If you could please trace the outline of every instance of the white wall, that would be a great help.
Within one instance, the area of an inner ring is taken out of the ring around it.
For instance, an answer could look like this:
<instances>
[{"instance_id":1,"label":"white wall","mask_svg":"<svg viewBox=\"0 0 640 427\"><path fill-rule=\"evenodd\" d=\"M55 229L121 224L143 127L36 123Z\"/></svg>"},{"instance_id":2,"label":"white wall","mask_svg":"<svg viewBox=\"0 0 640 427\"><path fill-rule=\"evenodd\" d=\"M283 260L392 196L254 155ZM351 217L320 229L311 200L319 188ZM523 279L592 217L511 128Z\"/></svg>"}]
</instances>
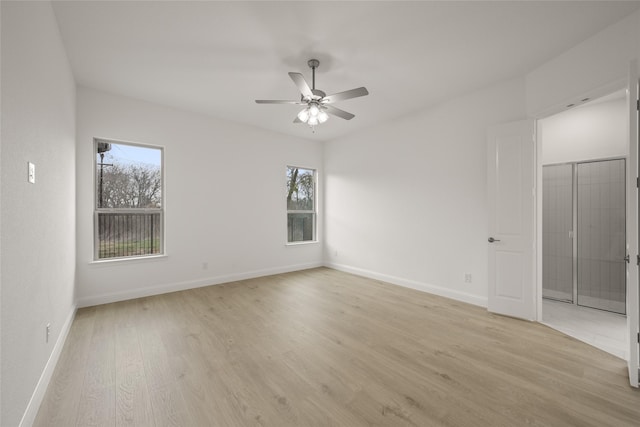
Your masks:
<instances>
[{"instance_id":1,"label":"white wall","mask_svg":"<svg viewBox=\"0 0 640 427\"><path fill-rule=\"evenodd\" d=\"M549 164L589 160L626 156L628 151L627 130L627 104L625 96L610 101L590 103L563 112L538 121L542 144L542 164Z\"/></svg>"},{"instance_id":2,"label":"white wall","mask_svg":"<svg viewBox=\"0 0 640 427\"><path fill-rule=\"evenodd\" d=\"M527 113L532 116L543 117L549 112L557 112L557 108L579 100L585 95L590 94L601 96L624 86L630 61L634 59L640 60L640 10L633 14L593 36L578 45L527 74L526 79Z\"/></svg>"},{"instance_id":3,"label":"white wall","mask_svg":"<svg viewBox=\"0 0 640 427\"><path fill-rule=\"evenodd\" d=\"M2 143L1 176L1 227L2 249L1 259L2 325L1 349L2 395L0 425L5 426L18 426L34 394L31 416L37 411L39 401L34 392L48 361L55 353L55 343L63 336L74 311L75 233L75 86L51 7L48 2L1 2L1 55ZM36 183L27 183L27 161L36 164ZM45 343L47 322L52 323L49 343Z\"/></svg>"},{"instance_id":4,"label":"white wall","mask_svg":"<svg viewBox=\"0 0 640 427\"><path fill-rule=\"evenodd\" d=\"M325 147L325 211L326 261L330 266L486 306L487 282L486 132L489 125L525 118L524 79L516 79L451 101L432 109L327 143ZM472 283L464 283L464 273L472 273Z\"/></svg>"},{"instance_id":5,"label":"white wall","mask_svg":"<svg viewBox=\"0 0 640 427\"><path fill-rule=\"evenodd\" d=\"M2 344L2 312L2 258L2 241L1 237L2 225L2 181L1 170L0 172L0 424L2 421L2 386L1 388L2 380L2 350L1 352ZM2 163L2 143L3 139L2 134L2 95L1 97L2 89L2 54L1 56L2 48L2 33L1 29L2 15L2 8L0 4L0 167Z\"/></svg>"},{"instance_id":6,"label":"white wall","mask_svg":"<svg viewBox=\"0 0 640 427\"><path fill-rule=\"evenodd\" d=\"M77 273L79 305L87 305L186 288L322 265L322 243L286 246L285 172L287 164L317 169L322 177L322 143L291 137L195 114L84 88L78 88L77 133ZM165 151L166 258L105 262L93 262L93 137L98 137L163 146ZM203 269L203 263L208 263L208 269ZM318 231L322 237L322 223Z\"/></svg>"}]
</instances>

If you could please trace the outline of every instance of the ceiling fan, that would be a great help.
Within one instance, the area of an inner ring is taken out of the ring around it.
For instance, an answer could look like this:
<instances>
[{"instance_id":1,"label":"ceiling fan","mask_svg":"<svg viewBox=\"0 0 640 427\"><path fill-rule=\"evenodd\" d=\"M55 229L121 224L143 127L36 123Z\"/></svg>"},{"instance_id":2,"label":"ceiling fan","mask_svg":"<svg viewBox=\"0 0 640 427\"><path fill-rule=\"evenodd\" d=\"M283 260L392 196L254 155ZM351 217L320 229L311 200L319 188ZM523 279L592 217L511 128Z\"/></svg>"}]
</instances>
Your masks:
<instances>
[{"instance_id":1,"label":"ceiling fan","mask_svg":"<svg viewBox=\"0 0 640 427\"><path fill-rule=\"evenodd\" d=\"M323 91L315 88L315 71L320 63L317 59L310 59L307 63L312 70L312 86L310 87L301 73L289 72L288 74L301 92L301 97L300 101L279 100L256 100L255 102L259 104L288 104L305 105L304 109L300 111L294 121L294 123L307 123L313 130L316 125L326 122L330 114L346 120L351 120L355 115L330 105L337 101L345 100L370 94L365 87L361 87L329 95Z\"/></svg>"}]
</instances>

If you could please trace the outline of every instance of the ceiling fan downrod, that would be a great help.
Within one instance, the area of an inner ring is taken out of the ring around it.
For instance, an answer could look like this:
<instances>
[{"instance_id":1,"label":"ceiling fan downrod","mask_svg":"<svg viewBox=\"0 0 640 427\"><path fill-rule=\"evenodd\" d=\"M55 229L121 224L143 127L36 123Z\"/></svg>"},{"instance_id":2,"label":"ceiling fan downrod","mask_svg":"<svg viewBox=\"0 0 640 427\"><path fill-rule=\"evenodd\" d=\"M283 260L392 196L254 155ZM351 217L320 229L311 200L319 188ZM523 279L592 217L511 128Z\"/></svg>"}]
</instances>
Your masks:
<instances>
[{"instance_id":1,"label":"ceiling fan downrod","mask_svg":"<svg viewBox=\"0 0 640 427\"><path fill-rule=\"evenodd\" d=\"M319 60L315 59L311 59L309 60L308 61L308 65L312 70L312 90L315 90L315 70L319 65L320 64Z\"/></svg>"}]
</instances>

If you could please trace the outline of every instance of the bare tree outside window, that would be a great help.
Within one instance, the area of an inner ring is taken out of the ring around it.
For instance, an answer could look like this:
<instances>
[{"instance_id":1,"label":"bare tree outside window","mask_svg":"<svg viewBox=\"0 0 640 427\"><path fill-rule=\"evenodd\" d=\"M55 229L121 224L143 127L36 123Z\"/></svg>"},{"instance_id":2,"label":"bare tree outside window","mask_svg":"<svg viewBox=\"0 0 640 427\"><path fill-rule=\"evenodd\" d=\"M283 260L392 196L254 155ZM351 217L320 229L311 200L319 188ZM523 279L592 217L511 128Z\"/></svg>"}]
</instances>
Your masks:
<instances>
[{"instance_id":1,"label":"bare tree outside window","mask_svg":"<svg viewBox=\"0 0 640 427\"><path fill-rule=\"evenodd\" d=\"M95 140L96 202L95 225L95 258L100 259L155 255L163 252L163 197L162 149L111 141Z\"/></svg>"},{"instance_id":2,"label":"bare tree outside window","mask_svg":"<svg viewBox=\"0 0 640 427\"><path fill-rule=\"evenodd\" d=\"M287 171L287 226L288 243L294 242L315 241L316 216L315 207L316 203L315 195L316 187L315 170L288 166Z\"/></svg>"},{"instance_id":3,"label":"bare tree outside window","mask_svg":"<svg viewBox=\"0 0 640 427\"><path fill-rule=\"evenodd\" d=\"M107 169L105 168L102 180L102 199L98 201L98 208L161 208L161 186L162 182L160 166L151 164L119 164L116 158ZM100 186L100 176L97 182Z\"/></svg>"}]
</instances>

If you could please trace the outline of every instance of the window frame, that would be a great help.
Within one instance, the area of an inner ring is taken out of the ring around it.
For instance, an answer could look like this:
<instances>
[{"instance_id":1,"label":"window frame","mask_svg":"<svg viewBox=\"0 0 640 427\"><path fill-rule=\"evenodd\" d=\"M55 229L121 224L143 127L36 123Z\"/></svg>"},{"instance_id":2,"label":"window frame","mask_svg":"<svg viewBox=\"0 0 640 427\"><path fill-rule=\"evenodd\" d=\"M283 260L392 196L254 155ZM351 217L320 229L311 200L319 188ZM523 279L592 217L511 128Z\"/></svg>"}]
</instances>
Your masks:
<instances>
[{"instance_id":1,"label":"window frame","mask_svg":"<svg viewBox=\"0 0 640 427\"><path fill-rule=\"evenodd\" d=\"M94 195L93 210L93 262L107 262L129 260L137 260L161 257L166 255L165 246L165 202L166 198L165 183L165 174L164 147L156 145L107 138L93 137L92 159L93 163L93 190ZM148 149L160 150L160 179L161 181L160 208L102 208L98 206L99 196L97 189L98 164L97 159L97 147L99 143L106 143L118 145L124 145ZM159 245L159 252L147 254L100 258L99 219L99 215L107 213L136 214L160 214Z\"/></svg>"},{"instance_id":2,"label":"window frame","mask_svg":"<svg viewBox=\"0 0 640 427\"><path fill-rule=\"evenodd\" d=\"M286 229L286 245L300 245L314 243L318 243L317 228L318 216L317 212L318 200L318 171L316 168L299 166L288 164L286 167L286 171L285 178L288 178L288 173L289 169L295 169L308 171L312 171L313 183L313 209L309 210L290 210L285 196L285 205L286 213L285 217ZM289 225L288 227L289 214L312 214L312 237L310 240L290 241L289 238Z\"/></svg>"}]
</instances>

